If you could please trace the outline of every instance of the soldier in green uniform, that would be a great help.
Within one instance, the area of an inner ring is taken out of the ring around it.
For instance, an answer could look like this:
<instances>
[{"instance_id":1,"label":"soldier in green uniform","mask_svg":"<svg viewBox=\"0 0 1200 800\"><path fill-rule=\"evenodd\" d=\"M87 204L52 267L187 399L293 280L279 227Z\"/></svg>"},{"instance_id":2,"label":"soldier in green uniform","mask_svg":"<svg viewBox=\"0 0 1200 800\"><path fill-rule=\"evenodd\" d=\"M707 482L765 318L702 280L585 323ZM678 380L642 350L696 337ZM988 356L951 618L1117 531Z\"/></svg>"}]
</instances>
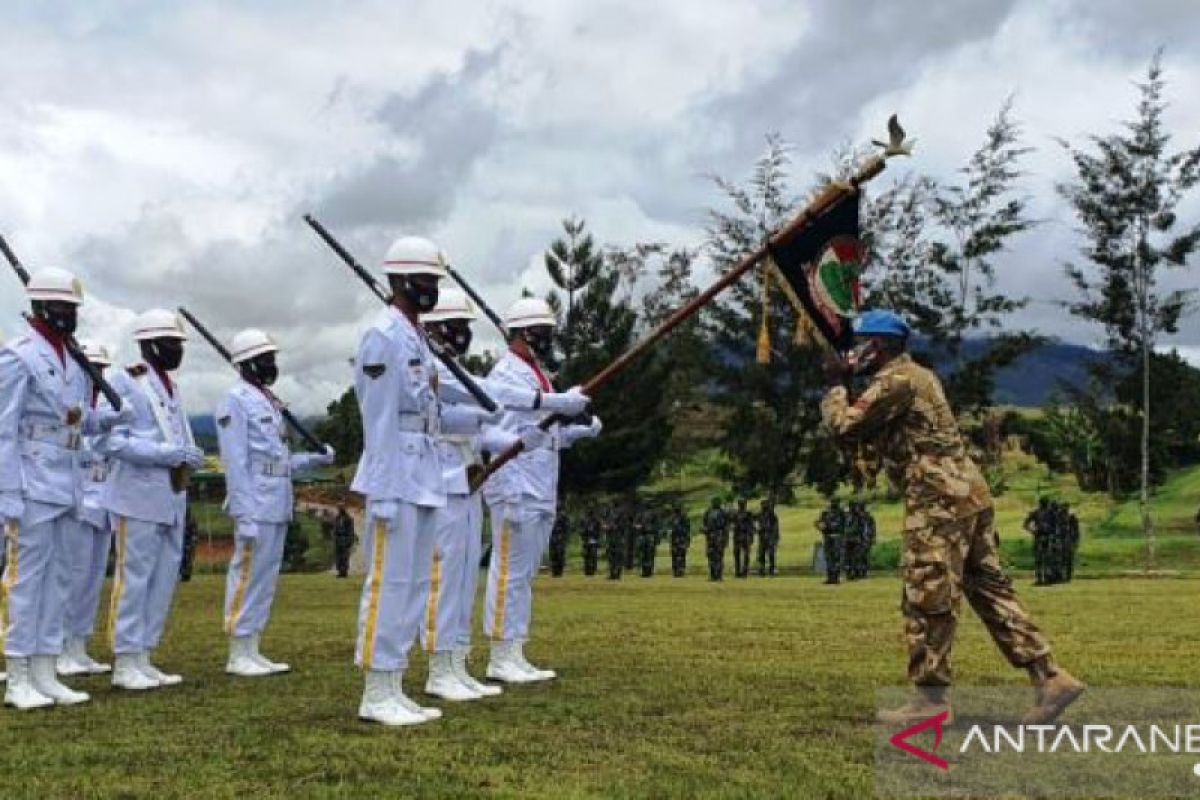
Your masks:
<instances>
[{"instance_id":1,"label":"soldier in green uniform","mask_svg":"<svg viewBox=\"0 0 1200 800\"><path fill-rule=\"evenodd\" d=\"M762 500L758 517L758 550L757 555L758 567L760 576L776 576L776 557L780 534L778 517L774 509L774 501L770 498Z\"/></svg>"},{"instance_id":2,"label":"soldier in green uniform","mask_svg":"<svg viewBox=\"0 0 1200 800\"><path fill-rule=\"evenodd\" d=\"M570 530L570 521L565 511L558 514L552 527L548 550L552 577L561 577L564 573L567 555L567 547Z\"/></svg>"},{"instance_id":3,"label":"soldier in green uniform","mask_svg":"<svg viewBox=\"0 0 1200 800\"><path fill-rule=\"evenodd\" d=\"M1027 515L1022 527L1034 538L1034 549L1035 585L1045 585L1049 583L1049 565L1047 557L1049 550L1050 539L1052 526L1053 510L1048 498L1040 497L1036 508Z\"/></svg>"},{"instance_id":4,"label":"soldier in green uniform","mask_svg":"<svg viewBox=\"0 0 1200 800\"><path fill-rule=\"evenodd\" d=\"M822 536L822 543L826 569L826 584L839 584L845 548L846 519L838 498L833 497L814 525Z\"/></svg>"},{"instance_id":5,"label":"soldier in green uniform","mask_svg":"<svg viewBox=\"0 0 1200 800\"><path fill-rule=\"evenodd\" d=\"M624 568L631 571L635 565L637 554L638 526L640 518L640 502L635 499L625 506L621 515L624 539Z\"/></svg>"},{"instance_id":6,"label":"soldier in green uniform","mask_svg":"<svg viewBox=\"0 0 1200 800\"><path fill-rule=\"evenodd\" d=\"M702 521L706 540L706 553L709 565L710 581L723 581L723 565L724 555L728 542L728 530L729 520L719 498L713 498L711 506L705 513Z\"/></svg>"},{"instance_id":7,"label":"soldier in green uniform","mask_svg":"<svg viewBox=\"0 0 1200 800\"><path fill-rule=\"evenodd\" d=\"M878 714L881 723L907 725L943 712L953 717L949 689L952 680L951 653L964 594L1010 664L1027 670L1035 689L1035 704L1021 721L1026 725L1051 723L1084 691L1084 685L1056 664L1047 641L1017 597L999 559L991 493L983 475L969 455L937 375L916 363L907 352L908 325L891 311L867 311L855 320L854 372L871 375L869 384L855 400L849 396L850 365L836 357L825 364L829 390L822 402L822 417L828 427L844 442L873 442L892 480L904 493L906 515L902 530L903 609L909 654L908 673L917 690L914 699L903 707Z\"/></svg>"},{"instance_id":8,"label":"soldier in green uniform","mask_svg":"<svg viewBox=\"0 0 1200 800\"><path fill-rule=\"evenodd\" d=\"M673 512L670 530L670 541L672 565L672 572L675 577L682 577L685 573L687 552L690 546L691 536L691 530L690 521L680 505L675 505Z\"/></svg>"},{"instance_id":9,"label":"soldier in green uniform","mask_svg":"<svg viewBox=\"0 0 1200 800\"><path fill-rule=\"evenodd\" d=\"M625 556L625 539L623 526L619 522L620 518L619 511L610 508L609 512L602 518L601 526L604 535L605 551L609 571L608 580L621 580Z\"/></svg>"},{"instance_id":10,"label":"soldier in green uniform","mask_svg":"<svg viewBox=\"0 0 1200 800\"><path fill-rule=\"evenodd\" d=\"M1073 577L1073 569L1080 538L1080 530L1078 518L1070 510L1069 505L1064 504L1066 520L1064 551L1064 562L1063 573L1065 581L1070 582Z\"/></svg>"},{"instance_id":11,"label":"soldier in green uniform","mask_svg":"<svg viewBox=\"0 0 1200 800\"><path fill-rule=\"evenodd\" d=\"M599 555L602 540L600 523L595 508L588 508L583 520L581 530L581 542L585 576L594 576L597 571Z\"/></svg>"},{"instance_id":12,"label":"soldier in green uniform","mask_svg":"<svg viewBox=\"0 0 1200 800\"><path fill-rule=\"evenodd\" d=\"M639 521L637 529L639 562L642 578L652 577L654 570L657 546L659 537L657 513L651 508L645 507L639 517Z\"/></svg>"},{"instance_id":13,"label":"soldier in green uniform","mask_svg":"<svg viewBox=\"0 0 1200 800\"><path fill-rule=\"evenodd\" d=\"M182 556L180 564L180 581L189 582L192 578L196 547L198 540L198 529L190 508L185 512L185 522L182 549Z\"/></svg>"},{"instance_id":14,"label":"soldier in green uniform","mask_svg":"<svg viewBox=\"0 0 1200 800\"><path fill-rule=\"evenodd\" d=\"M348 574L351 553L357 541L354 528L353 520L344 506L339 506L333 525L333 537L335 553L335 565L338 578L346 578Z\"/></svg>"},{"instance_id":15,"label":"soldier in green uniform","mask_svg":"<svg viewBox=\"0 0 1200 800\"><path fill-rule=\"evenodd\" d=\"M741 497L738 501L733 521L733 546L735 562L735 576L741 578L748 577L750 569L750 555L755 535L755 522L753 514L747 509L747 500Z\"/></svg>"}]
</instances>

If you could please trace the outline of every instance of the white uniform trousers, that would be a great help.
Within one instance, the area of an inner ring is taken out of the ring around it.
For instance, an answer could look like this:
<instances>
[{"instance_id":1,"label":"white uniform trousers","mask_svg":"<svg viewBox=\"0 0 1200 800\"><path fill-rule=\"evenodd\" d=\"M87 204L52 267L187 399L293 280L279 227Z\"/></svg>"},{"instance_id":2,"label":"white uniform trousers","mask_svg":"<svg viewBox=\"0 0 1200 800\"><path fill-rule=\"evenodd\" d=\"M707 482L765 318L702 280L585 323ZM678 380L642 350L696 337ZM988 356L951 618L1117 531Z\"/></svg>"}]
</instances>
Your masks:
<instances>
[{"instance_id":1,"label":"white uniform trousers","mask_svg":"<svg viewBox=\"0 0 1200 800\"><path fill-rule=\"evenodd\" d=\"M481 552L482 526L482 501L477 493L469 495L447 495L447 506L437 510L437 532L435 548L432 556L430 590L421 633L422 646L429 652L454 650L471 646L471 625Z\"/></svg>"},{"instance_id":2,"label":"white uniform trousers","mask_svg":"<svg viewBox=\"0 0 1200 800\"><path fill-rule=\"evenodd\" d=\"M377 517L374 505L368 502L364 536L364 544L367 570L359 607L355 663L365 670L396 671L406 669L409 650L418 637L430 588L432 554L436 539L437 509L394 500L395 516Z\"/></svg>"},{"instance_id":3,"label":"white uniform trousers","mask_svg":"<svg viewBox=\"0 0 1200 800\"><path fill-rule=\"evenodd\" d=\"M492 640L515 641L527 641L532 609L532 581L536 573L555 518L555 513L543 511L522 511L518 505L502 504L491 509L493 544L487 584L485 608L485 631Z\"/></svg>"},{"instance_id":4,"label":"white uniform trousers","mask_svg":"<svg viewBox=\"0 0 1200 800\"><path fill-rule=\"evenodd\" d=\"M69 538L71 566L70 581L70 597L66 615L66 633L73 638L87 639L93 634L106 571L112 536L108 527L97 527L87 521L81 521Z\"/></svg>"},{"instance_id":5,"label":"white uniform trousers","mask_svg":"<svg viewBox=\"0 0 1200 800\"><path fill-rule=\"evenodd\" d=\"M114 654L129 654L153 650L161 639L178 579L182 555L183 519L175 524L162 524L120 516L112 516L116 541L116 561L109 615L110 638Z\"/></svg>"},{"instance_id":6,"label":"white uniform trousers","mask_svg":"<svg viewBox=\"0 0 1200 800\"><path fill-rule=\"evenodd\" d=\"M71 508L51 506L27 500L23 517L19 523L11 521L6 525L7 562L3 577L4 605L0 628L5 656L18 658L39 655L59 655L63 650L66 607L70 585L70 538L78 525Z\"/></svg>"},{"instance_id":7,"label":"white uniform trousers","mask_svg":"<svg viewBox=\"0 0 1200 800\"><path fill-rule=\"evenodd\" d=\"M268 621L281 567L288 523L267 523L255 522L258 534L255 539L235 537L235 551L227 573L224 609L224 630L229 636L244 637L259 633L264 629Z\"/></svg>"}]
</instances>

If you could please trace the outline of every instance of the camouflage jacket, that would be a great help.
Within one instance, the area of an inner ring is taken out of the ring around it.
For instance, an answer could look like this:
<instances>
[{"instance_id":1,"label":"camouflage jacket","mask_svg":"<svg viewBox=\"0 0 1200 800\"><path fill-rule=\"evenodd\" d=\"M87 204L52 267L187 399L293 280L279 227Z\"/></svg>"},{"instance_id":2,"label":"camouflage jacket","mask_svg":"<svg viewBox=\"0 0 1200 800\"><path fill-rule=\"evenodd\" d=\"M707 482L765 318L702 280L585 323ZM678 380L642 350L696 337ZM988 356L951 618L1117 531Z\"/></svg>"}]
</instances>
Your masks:
<instances>
[{"instance_id":1,"label":"camouflage jacket","mask_svg":"<svg viewBox=\"0 0 1200 800\"><path fill-rule=\"evenodd\" d=\"M937 376L904 353L882 368L855 402L850 403L846 388L838 386L830 390L821 403L823 421L841 438L858 440L871 444L879 454L892 481L904 489L908 513L919 512L929 519L958 519L978 513L992 506L990 491L979 469L967 453L955 419Z\"/></svg>"}]
</instances>

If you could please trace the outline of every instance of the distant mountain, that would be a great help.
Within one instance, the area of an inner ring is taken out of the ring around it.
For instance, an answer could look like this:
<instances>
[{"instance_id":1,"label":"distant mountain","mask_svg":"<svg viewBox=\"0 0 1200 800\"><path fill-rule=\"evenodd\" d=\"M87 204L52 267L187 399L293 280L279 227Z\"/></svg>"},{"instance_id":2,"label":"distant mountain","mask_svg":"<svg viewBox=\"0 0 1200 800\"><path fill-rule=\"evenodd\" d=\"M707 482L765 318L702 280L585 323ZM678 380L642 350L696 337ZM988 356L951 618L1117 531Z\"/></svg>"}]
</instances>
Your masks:
<instances>
[{"instance_id":1,"label":"distant mountain","mask_svg":"<svg viewBox=\"0 0 1200 800\"><path fill-rule=\"evenodd\" d=\"M993 399L997 404L1030 407L1045 405L1062 382L1082 385L1087 381L1087 366L1106 359L1105 353L1082 346L1062 343L1050 343L1031 352L1007 368L997 373ZM988 346L987 339L976 339L966 341L964 350L968 359L982 354Z\"/></svg>"}]
</instances>

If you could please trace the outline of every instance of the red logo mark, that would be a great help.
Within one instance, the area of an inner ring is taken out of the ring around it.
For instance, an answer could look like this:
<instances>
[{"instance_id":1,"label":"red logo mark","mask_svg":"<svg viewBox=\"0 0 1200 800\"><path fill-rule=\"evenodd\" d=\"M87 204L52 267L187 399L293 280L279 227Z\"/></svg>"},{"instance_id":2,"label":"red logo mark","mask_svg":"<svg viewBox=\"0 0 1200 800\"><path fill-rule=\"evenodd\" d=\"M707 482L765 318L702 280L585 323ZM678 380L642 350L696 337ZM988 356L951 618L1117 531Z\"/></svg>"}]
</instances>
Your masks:
<instances>
[{"instance_id":1,"label":"red logo mark","mask_svg":"<svg viewBox=\"0 0 1200 800\"><path fill-rule=\"evenodd\" d=\"M941 713L902 730L892 736L889 740L891 744L900 749L943 770L948 770L949 766L947 761L934 754L943 738L943 724L949 716L949 710ZM935 730L935 738L932 751L926 751L907 741L911 737L931 727Z\"/></svg>"}]
</instances>

